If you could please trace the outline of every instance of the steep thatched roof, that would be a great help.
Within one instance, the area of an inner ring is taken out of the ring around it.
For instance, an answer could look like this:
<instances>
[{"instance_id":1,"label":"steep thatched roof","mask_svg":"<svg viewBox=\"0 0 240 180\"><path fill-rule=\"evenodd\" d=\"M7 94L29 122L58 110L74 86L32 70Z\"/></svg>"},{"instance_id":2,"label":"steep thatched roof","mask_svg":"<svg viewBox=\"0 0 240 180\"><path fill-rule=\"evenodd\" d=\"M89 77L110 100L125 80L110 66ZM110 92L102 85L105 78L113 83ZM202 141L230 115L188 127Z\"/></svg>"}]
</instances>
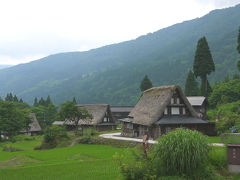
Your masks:
<instances>
[{"instance_id":1,"label":"steep thatched roof","mask_svg":"<svg viewBox=\"0 0 240 180\"><path fill-rule=\"evenodd\" d=\"M36 117L35 113L30 113L30 117L32 117L32 123L29 124L29 128L30 126L29 130L25 130L21 131L22 133L29 132L38 132L42 130L40 126Z\"/></svg>"},{"instance_id":2,"label":"steep thatched roof","mask_svg":"<svg viewBox=\"0 0 240 180\"><path fill-rule=\"evenodd\" d=\"M84 119L79 120L78 124L83 125L96 125L102 123L105 116L107 114L108 117L110 122L115 123L115 119L113 117L110 108L111 107L107 104L89 104L85 105L78 105L78 106L80 109L85 108L88 112L90 114L93 116L93 119L88 119L90 118ZM73 124L73 123L67 120L66 119L65 124L71 125L69 124Z\"/></svg>"},{"instance_id":3,"label":"steep thatched roof","mask_svg":"<svg viewBox=\"0 0 240 180\"><path fill-rule=\"evenodd\" d=\"M155 87L147 90L143 92L142 96L139 101L135 107L128 116L133 119L132 120L133 124L150 125L154 123L160 119L167 105L170 103L172 95L173 95L174 91L178 91L180 96L189 110L191 115L196 118L200 118L200 114L197 113L190 104L189 102L184 95L180 87L175 85L173 86L165 86Z\"/></svg>"}]
</instances>

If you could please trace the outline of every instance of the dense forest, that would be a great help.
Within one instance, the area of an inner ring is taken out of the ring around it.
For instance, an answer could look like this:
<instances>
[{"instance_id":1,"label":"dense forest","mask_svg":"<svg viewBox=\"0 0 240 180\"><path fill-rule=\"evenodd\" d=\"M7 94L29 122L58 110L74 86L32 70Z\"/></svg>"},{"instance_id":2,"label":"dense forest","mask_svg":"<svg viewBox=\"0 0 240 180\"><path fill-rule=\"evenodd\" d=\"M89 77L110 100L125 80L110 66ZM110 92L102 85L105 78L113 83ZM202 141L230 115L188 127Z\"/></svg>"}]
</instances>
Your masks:
<instances>
[{"instance_id":1,"label":"dense forest","mask_svg":"<svg viewBox=\"0 0 240 180\"><path fill-rule=\"evenodd\" d=\"M211 84L222 79L227 75L231 76L237 72L236 64L239 56L236 50L238 28L240 24L240 4L234 7L213 11L203 17L177 24L140 37L134 40L128 41L99 48L84 52L75 52L63 53L49 56L33 62L19 65L5 69L0 70L0 94L3 98L10 91L25 101L32 104L34 97L46 97L50 95L54 103L58 104L76 97L78 102L83 103L108 103L112 105L134 105L137 101L141 92L139 87L142 79L147 74L154 86L174 84L177 84L183 87L189 70L192 69L196 45L199 38L204 36L207 38L216 68L216 71L210 75L209 80Z\"/></svg>"}]
</instances>

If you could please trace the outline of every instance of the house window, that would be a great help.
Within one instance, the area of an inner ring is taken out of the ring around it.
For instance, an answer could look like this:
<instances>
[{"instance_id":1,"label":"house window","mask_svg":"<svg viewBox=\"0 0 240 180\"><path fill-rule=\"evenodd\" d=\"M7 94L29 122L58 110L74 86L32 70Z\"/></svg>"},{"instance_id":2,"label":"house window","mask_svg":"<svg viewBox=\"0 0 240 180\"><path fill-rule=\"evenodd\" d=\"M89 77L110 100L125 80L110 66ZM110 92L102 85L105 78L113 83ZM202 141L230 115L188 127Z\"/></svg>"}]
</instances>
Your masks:
<instances>
[{"instance_id":1,"label":"house window","mask_svg":"<svg viewBox=\"0 0 240 180\"><path fill-rule=\"evenodd\" d=\"M129 123L127 123L127 128L129 129L133 129L133 124Z\"/></svg>"},{"instance_id":2,"label":"house window","mask_svg":"<svg viewBox=\"0 0 240 180\"><path fill-rule=\"evenodd\" d=\"M179 107L173 107L171 108L172 114L173 115L179 115L180 114L180 110Z\"/></svg>"},{"instance_id":3,"label":"house window","mask_svg":"<svg viewBox=\"0 0 240 180\"><path fill-rule=\"evenodd\" d=\"M171 104L174 104L174 98L171 98Z\"/></svg>"}]
</instances>

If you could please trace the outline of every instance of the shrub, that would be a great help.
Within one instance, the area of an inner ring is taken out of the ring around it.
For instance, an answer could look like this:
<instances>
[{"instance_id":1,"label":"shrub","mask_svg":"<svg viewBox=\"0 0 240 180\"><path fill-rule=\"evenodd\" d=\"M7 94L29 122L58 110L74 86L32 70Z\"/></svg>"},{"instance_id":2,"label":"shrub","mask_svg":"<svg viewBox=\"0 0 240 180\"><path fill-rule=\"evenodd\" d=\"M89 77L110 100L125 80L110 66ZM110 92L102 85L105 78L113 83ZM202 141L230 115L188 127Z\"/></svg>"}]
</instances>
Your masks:
<instances>
[{"instance_id":1,"label":"shrub","mask_svg":"<svg viewBox=\"0 0 240 180\"><path fill-rule=\"evenodd\" d=\"M115 154L114 159L116 160L120 167L121 174L122 174L124 179L129 180L137 180L135 179L141 180L156 179L156 173L153 172L150 158L149 160L148 167L146 164L146 160L143 154L136 150L134 151L135 150L129 151L129 150L124 153L125 154L119 155L120 154Z\"/></svg>"},{"instance_id":2,"label":"shrub","mask_svg":"<svg viewBox=\"0 0 240 180\"><path fill-rule=\"evenodd\" d=\"M189 177L197 176L202 178L211 174L211 170L208 169L207 164L209 148L207 138L201 134L197 131L192 131L188 129L185 130L181 128L171 132L166 135L164 135L159 139L158 143L154 148L153 155L154 159L153 160L153 164L157 171L158 176L165 175L177 176L180 175L185 175Z\"/></svg>"},{"instance_id":3,"label":"shrub","mask_svg":"<svg viewBox=\"0 0 240 180\"><path fill-rule=\"evenodd\" d=\"M17 148L10 146L4 146L3 149L4 152L13 152L22 151L22 149Z\"/></svg>"},{"instance_id":4,"label":"shrub","mask_svg":"<svg viewBox=\"0 0 240 180\"><path fill-rule=\"evenodd\" d=\"M44 149L48 149L53 148L57 146L62 147L69 143L67 141L69 138L66 131L65 127L62 127L54 125L47 127L44 131L44 139L41 145L41 146L33 148L36 150Z\"/></svg>"},{"instance_id":5,"label":"shrub","mask_svg":"<svg viewBox=\"0 0 240 180\"><path fill-rule=\"evenodd\" d=\"M215 169L219 170L223 170L222 169L227 167L227 151L226 147L212 147L209 153L209 161L215 168Z\"/></svg>"}]
</instances>

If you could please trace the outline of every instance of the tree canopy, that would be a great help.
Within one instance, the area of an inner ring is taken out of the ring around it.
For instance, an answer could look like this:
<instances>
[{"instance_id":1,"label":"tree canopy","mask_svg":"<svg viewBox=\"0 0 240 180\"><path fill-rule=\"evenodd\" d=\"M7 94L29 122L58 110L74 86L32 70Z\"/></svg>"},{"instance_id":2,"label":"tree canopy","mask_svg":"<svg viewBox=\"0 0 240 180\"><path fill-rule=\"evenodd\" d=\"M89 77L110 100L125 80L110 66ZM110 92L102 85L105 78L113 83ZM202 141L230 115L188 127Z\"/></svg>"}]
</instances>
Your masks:
<instances>
[{"instance_id":1,"label":"tree canopy","mask_svg":"<svg viewBox=\"0 0 240 180\"><path fill-rule=\"evenodd\" d=\"M239 27L238 40L238 44L237 49L240 54L240 27Z\"/></svg>"},{"instance_id":2,"label":"tree canopy","mask_svg":"<svg viewBox=\"0 0 240 180\"><path fill-rule=\"evenodd\" d=\"M186 80L185 87L185 91L184 91L186 96L195 96L199 95L199 93L198 82L197 82L195 77L192 71L193 70L189 70L189 72Z\"/></svg>"},{"instance_id":3,"label":"tree canopy","mask_svg":"<svg viewBox=\"0 0 240 180\"><path fill-rule=\"evenodd\" d=\"M24 109L20 109L16 104L17 103L6 101L0 101L0 132L5 134L10 137L11 137L17 134L20 130L27 129L29 124L31 121L31 119L29 115L30 112L28 110ZM1 137L1 133L0 135Z\"/></svg>"},{"instance_id":4,"label":"tree canopy","mask_svg":"<svg viewBox=\"0 0 240 180\"><path fill-rule=\"evenodd\" d=\"M142 92L148 89L153 87L152 84L152 83L146 74L141 82L140 87L140 88Z\"/></svg>"},{"instance_id":5,"label":"tree canopy","mask_svg":"<svg viewBox=\"0 0 240 180\"><path fill-rule=\"evenodd\" d=\"M69 101L63 104L62 105L60 112L60 114L63 118L64 119L69 121L73 123L75 127L75 136L77 133L79 120L81 120L86 121L86 124L90 122L87 122L92 120L91 119L93 118L91 114L88 113L87 109L81 108L81 109L73 102Z\"/></svg>"}]
</instances>

